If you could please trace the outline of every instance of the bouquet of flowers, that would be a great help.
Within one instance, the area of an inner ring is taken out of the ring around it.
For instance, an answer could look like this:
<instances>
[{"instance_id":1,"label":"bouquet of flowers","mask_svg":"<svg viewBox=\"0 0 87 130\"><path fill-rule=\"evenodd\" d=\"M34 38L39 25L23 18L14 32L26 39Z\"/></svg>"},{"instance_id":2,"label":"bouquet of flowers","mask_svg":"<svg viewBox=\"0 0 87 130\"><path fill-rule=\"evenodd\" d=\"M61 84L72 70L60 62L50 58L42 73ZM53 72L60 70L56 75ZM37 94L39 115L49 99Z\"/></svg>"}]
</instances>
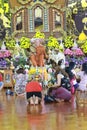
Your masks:
<instances>
[{"instance_id":1,"label":"bouquet of flowers","mask_svg":"<svg viewBox=\"0 0 87 130\"><path fill-rule=\"evenodd\" d=\"M51 49L54 48L59 48L59 43L57 39L55 37L51 36L50 36L48 40L47 46Z\"/></svg>"},{"instance_id":2,"label":"bouquet of flowers","mask_svg":"<svg viewBox=\"0 0 87 130\"><path fill-rule=\"evenodd\" d=\"M38 38L45 39L45 37L44 33L42 33L39 31L35 33L37 34L34 35L34 38Z\"/></svg>"},{"instance_id":3,"label":"bouquet of flowers","mask_svg":"<svg viewBox=\"0 0 87 130\"><path fill-rule=\"evenodd\" d=\"M67 48L66 50L65 48L64 54L67 55L72 56L73 55L73 51L71 49Z\"/></svg>"},{"instance_id":4,"label":"bouquet of flowers","mask_svg":"<svg viewBox=\"0 0 87 130\"><path fill-rule=\"evenodd\" d=\"M12 58L13 64L15 67L15 68L20 65L22 67L26 65L27 59L23 56L16 56L18 57L14 57Z\"/></svg>"},{"instance_id":5,"label":"bouquet of flowers","mask_svg":"<svg viewBox=\"0 0 87 130\"><path fill-rule=\"evenodd\" d=\"M11 56L11 54L9 50L3 50L5 51L0 51L0 58L9 57Z\"/></svg>"},{"instance_id":6,"label":"bouquet of flowers","mask_svg":"<svg viewBox=\"0 0 87 130\"><path fill-rule=\"evenodd\" d=\"M73 53L74 55L79 56L83 56L84 54L80 48L77 48Z\"/></svg>"},{"instance_id":7,"label":"bouquet of flowers","mask_svg":"<svg viewBox=\"0 0 87 130\"><path fill-rule=\"evenodd\" d=\"M6 38L6 46L8 49L12 49L12 51L15 47L16 42L14 38Z\"/></svg>"},{"instance_id":8,"label":"bouquet of flowers","mask_svg":"<svg viewBox=\"0 0 87 130\"><path fill-rule=\"evenodd\" d=\"M87 40L86 40L81 47L81 48L86 55L87 53Z\"/></svg>"},{"instance_id":9,"label":"bouquet of flowers","mask_svg":"<svg viewBox=\"0 0 87 130\"><path fill-rule=\"evenodd\" d=\"M73 40L71 36L67 36L64 40L64 44L65 48L69 48L73 47L74 44Z\"/></svg>"},{"instance_id":10,"label":"bouquet of flowers","mask_svg":"<svg viewBox=\"0 0 87 130\"><path fill-rule=\"evenodd\" d=\"M0 61L0 68L5 68L9 66L10 66L10 60L6 58L1 58Z\"/></svg>"},{"instance_id":11,"label":"bouquet of flowers","mask_svg":"<svg viewBox=\"0 0 87 130\"><path fill-rule=\"evenodd\" d=\"M22 37L20 40L20 47L26 49L30 47L30 39L26 37Z\"/></svg>"}]
</instances>

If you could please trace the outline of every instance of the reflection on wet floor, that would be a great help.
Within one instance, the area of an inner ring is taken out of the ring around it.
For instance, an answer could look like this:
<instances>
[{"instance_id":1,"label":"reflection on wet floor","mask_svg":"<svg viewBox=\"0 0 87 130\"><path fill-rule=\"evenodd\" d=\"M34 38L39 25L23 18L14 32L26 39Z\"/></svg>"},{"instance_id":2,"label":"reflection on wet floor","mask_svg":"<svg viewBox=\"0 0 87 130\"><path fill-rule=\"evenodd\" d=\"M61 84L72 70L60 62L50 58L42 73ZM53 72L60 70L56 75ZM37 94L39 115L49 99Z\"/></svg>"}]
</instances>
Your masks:
<instances>
[{"instance_id":1,"label":"reflection on wet floor","mask_svg":"<svg viewBox=\"0 0 87 130\"><path fill-rule=\"evenodd\" d=\"M44 102L43 101L41 105L34 105L36 106L31 105L31 106L27 104L25 97L20 97L7 95L6 97L5 91L1 92L0 93L0 130L78 130L87 130L87 105L84 106L80 105L82 106L76 104L76 100L74 96L73 95L72 102L65 102L48 104L44 104Z\"/></svg>"}]
</instances>

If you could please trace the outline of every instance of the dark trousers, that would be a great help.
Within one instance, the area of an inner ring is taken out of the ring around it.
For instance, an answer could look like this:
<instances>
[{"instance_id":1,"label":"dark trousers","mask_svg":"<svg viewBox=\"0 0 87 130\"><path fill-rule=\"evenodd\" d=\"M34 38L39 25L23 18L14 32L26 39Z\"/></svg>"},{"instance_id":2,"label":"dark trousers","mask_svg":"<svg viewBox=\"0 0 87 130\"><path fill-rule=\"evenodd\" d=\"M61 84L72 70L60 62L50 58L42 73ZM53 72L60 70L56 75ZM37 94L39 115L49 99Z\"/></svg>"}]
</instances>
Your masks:
<instances>
[{"instance_id":1,"label":"dark trousers","mask_svg":"<svg viewBox=\"0 0 87 130\"><path fill-rule=\"evenodd\" d=\"M32 97L33 95L38 97L41 98L42 98L42 93L40 92L27 92L26 95L27 100L28 99Z\"/></svg>"}]
</instances>

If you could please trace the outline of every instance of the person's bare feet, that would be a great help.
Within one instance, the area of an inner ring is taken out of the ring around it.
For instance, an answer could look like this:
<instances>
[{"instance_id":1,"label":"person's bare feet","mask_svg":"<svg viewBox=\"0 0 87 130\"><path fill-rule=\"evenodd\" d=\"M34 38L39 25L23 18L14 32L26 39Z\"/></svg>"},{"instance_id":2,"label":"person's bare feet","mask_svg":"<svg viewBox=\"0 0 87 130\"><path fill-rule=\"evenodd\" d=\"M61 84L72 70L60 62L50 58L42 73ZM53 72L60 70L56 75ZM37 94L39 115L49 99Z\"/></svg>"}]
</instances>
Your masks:
<instances>
[{"instance_id":1,"label":"person's bare feet","mask_svg":"<svg viewBox=\"0 0 87 130\"><path fill-rule=\"evenodd\" d=\"M41 103L41 99L39 97L35 97L35 105L37 105Z\"/></svg>"},{"instance_id":2,"label":"person's bare feet","mask_svg":"<svg viewBox=\"0 0 87 130\"><path fill-rule=\"evenodd\" d=\"M32 106L33 105L35 104L34 101L33 97L32 96L29 100L29 102Z\"/></svg>"},{"instance_id":3,"label":"person's bare feet","mask_svg":"<svg viewBox=\"0 0 87 130\"><path fill-rule=\"evenodd\" d=\"M38 105L39 101L38 97L35 97L35 105Z\"/></svg>"}]
</instances>

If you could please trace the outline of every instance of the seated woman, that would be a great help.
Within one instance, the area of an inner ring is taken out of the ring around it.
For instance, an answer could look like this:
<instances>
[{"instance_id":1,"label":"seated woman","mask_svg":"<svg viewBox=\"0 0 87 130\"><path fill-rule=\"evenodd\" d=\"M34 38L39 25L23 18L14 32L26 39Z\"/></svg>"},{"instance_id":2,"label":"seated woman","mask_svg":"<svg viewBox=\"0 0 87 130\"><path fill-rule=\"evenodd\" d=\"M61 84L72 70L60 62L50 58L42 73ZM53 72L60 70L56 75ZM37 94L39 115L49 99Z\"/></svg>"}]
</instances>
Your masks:
<instances>
[{"instance_id":1,"label":"seated woman","mask_svg":"<svg viewBox=\"0 0 87 130\"><path fill-rule=\"evenodd\" d=\"M80 70L77 74L77 78L79 79L80 77L80 80L78 90L85 91L87 91L87 62L86 62L82 64L82 67L81 72Z\"/></svg>"},{"instance_id":2,"label":"seated woman","mask_svg":"<svg viewBox=\"0 0 87 130\"><path fill-rule=\"evenodd\" d=\"M23 96L25 93L25 87L27 83L28 79L28 74L26 73L24 68L20 67L13 76L13 78L15 81L15 87L14 87L16 95L19 96Z\"/></svg>"},{"instance_id":3,"label":"seated woman","mask_svg":"<svg viewBox=\"0 0 87 130\"><path fill-rule=\"evenodd\" d=\"M1 71L0 74L0 89L1 91L4 85L3 80L3 75Z\"/></svg>"},{"instance_id":4,"label":"seated woman","mask_svg":"<svg viewBox=\"0 0 87 130\"><path fill-rule=\"evenodd\" d=\"M56 98L57 99L66 101L70 101L72 97L72 96L71 92L66 89L67 88L62 87L61 83L62 79L64 76L65 75L67 75L67 72L66 74L64 70L63 70L57 65L53 62L53 68L55 72L56 82L53 86L49 88L48 93L50 95Z\"/></svg>"},{"instance_id":5,"label":"seated woman","mask_svg":"<svg viewBox=\"0 0 87 130\"><path fill-rule=\"evenodd\" d=\"M41 94L42 90L42 86L39 82L39 78L37 74L36 76L33 77L31 81L26 84L26 97L28 102L33 105L35 104L35 105L40 103L42 98L42 92Z\"/></svg>"},{"instance_id":6,"label":"seated woman","mask_svg":"<svg viewBox=\"0 0 87 130\"><path fill-rule=\"evenodd\" d=\"M76 74L74 74L70 68L71 67L67 67L66 66L65 71L68 73L71 85L71 93L74 94L75 94L76 89L79 87L76 76Z\"/></svg>"}]
</instances>

